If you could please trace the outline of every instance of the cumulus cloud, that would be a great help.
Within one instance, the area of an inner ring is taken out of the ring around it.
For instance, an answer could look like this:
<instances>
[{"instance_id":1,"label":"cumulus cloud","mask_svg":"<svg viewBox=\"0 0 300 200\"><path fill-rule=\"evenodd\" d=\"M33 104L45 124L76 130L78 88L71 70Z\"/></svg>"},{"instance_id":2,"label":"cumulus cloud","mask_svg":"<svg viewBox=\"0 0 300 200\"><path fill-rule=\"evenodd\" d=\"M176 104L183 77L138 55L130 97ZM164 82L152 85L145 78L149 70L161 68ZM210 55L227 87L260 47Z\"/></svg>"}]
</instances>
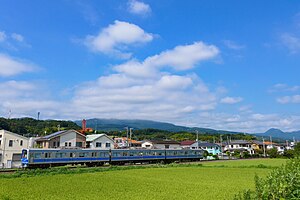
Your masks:
<instances>
[{"instance_id":1,"label":"cumulus cloud","mask_svg":"<svg viewBox=\"0 0 300 200\"><path fill-rule=\"evenodd\" d=\"M13 39L19 42L24 42L24 38L21 34L13 33L12 32L11 36Z\"/></svg>"},{"instance_id":2,"label":"cumulus cloud","mask_svg":"<svg viewBox=\"0 0 300 200\"><path fill-rule=\"evenodd\" d=\"M81 85L76 88L75 94L70 104L73 107L78 107L82 108L77 115L87 116L114 116L124 118L134 118L160 120L173 120L185 115L191 115L196 112L215 109L217 102L217 98L215 92L211 91L203 81L195 74L173 74L167 70L165 72L165 67L171 67L177 70L185 70L193 68L199 63L203 61L212 59L219 54L218 48L212 45L207 45L202 42L196 42L190 45L181 45L153 56L151 56L142 61L132 60L126 62L112 67L115 73L105 76L101 76L96 80ZM74 109L64 112L73 115Z\"/></svg>"},{"instance_id":3,"label":"cumulus cloud","mask_svg":"<svg viewBox=\"0 0 300 200\"><path fill-rule=\"evenodd\" d=\"M129 23L116 20L114 23L103 29L102 29L98 35L88 35L85 40L85 45L90 49L95 52L100 52L105 54L114 55L123 58L131 58L131 53L126 50L131 46L141 44L149 42L153 40L153 35L144 31L143 29L138 26L134 24Z\"/></svg>"},{"instance_id":4,"label":"cumulus cloud","mask_svg":"<svg viewBox=\"0 0 300 200\"><path fill-rule=\"evenodd\" d=\"M55 115L58 116L58 109L61 108L61 103L54 101L49 100L49 96L45 95L46 89L42 85L44 84L34 82L10 80L5 82L0 82L0 89L1 93L0 98L0 114L5 115L9 112L7 111L12 111L12 117L35 116L38 111L42 111L44 116L46 114L48 118Z\"/></svg>"},{"instance_id":5,"label":"cumulus cloud","mask_svg":"<svg viewBox=\"0 0 300 200\"><path fill-rule=\"evenodd\" d=\"M240 102L244 99L240 97L225 97L220 100L220 102L224 104L235 104Z\"/></svg>"},{"instance_id":6,"label":"cumulus cloud","mask_svg":"<svg viewBox=\"0 0 300 200\"><path fill-rule=\"evenodd\" d=\"M219 50L216 46L212 45L208 45L200 41L189 45L181 45L177 46L173 49L164 51L159 54L146 58L142 63L136 60L132 60L122 64L115 66L114 69L118 72L126 74L130 76L137 77L155 77L159 74L161 69L167 67L172 68L179 71L188 70L193 68L199 63L203 61L210 60L214 58L219 55Z\"/></svg>"},{"instance_id":7,"label":"cumulus cloud","mask_svg":"<svg viewBox=\"0 0 300 200\"><path fill-rule=\"evenodd\" d=\"M277 102L282 104L295 103L300 103L300 95L294 95L290 96L285 96L277 98Z\"/></svg>"},{"instance_id":8,"label":"cumulus cloud","mask_svg":"<svg viewBox=\"0 0 300 200\"><path fill-rule=\"evenodd\" d=\"M4 31L0 31L0 42L1 42L5 41L7 37Z\"/></svg>"},{"instance_id":9,"label":"cumulus cloud","mask_svg":"<svg viewBox=\"0 0 300 200\"><path fill-rule=\"evenodd\" d=\"M226 47L230 49L236 50L240 50L245 48L245 46L243 45L241 45L233 41L229 40L224 40L223 42Z\"/></svg>"},{"instance_id":10,"label":"cumulus cloud","mask_svg":"<svg viewBox=\"0 0 300 200\"><path fill-rule=\"evenodd\" d=\"M26 72L32 72L38 69L39 68L35 65L27 61L22 60L8 56L9 55L1 54L0 52L0 76L5 77L7 77L17 75Z\"/></svg>"},{"instance_id":11,"label":"cumulus cloud","mask_svg":"<svg viewBox=\"0 0 300 200\"><path fill-rule=\"evenodd\" d=\"M294 35L287 33L285 33L281 35L281 41L283 45L289 49L290 53L294 54L299 52L300 48L300 38Z\"/></svg>"},{"instance_id":12,"label":"cumulus cloud","mask_svg":"<svg viewBox=\"0 0 300 200\"><path fill-rule=\"evenodd\" d=\"M286 84L280 83L276 84L268 91L271 92L295 92L300 90L300 86L298 85L291 86Z\"/></svg>"},{"instance_id":13,"label":"cumulus cloud","mask_svg":"<svg viewBox=\"0 0 300 200\"><path fill-rule=\"evenodd\" d=\"M143 2L135 0L129 0L128 3L128 10L130 13L144 16L150 13L151 13L151 7L147 4Z\"/></svg>"}]
</instances>

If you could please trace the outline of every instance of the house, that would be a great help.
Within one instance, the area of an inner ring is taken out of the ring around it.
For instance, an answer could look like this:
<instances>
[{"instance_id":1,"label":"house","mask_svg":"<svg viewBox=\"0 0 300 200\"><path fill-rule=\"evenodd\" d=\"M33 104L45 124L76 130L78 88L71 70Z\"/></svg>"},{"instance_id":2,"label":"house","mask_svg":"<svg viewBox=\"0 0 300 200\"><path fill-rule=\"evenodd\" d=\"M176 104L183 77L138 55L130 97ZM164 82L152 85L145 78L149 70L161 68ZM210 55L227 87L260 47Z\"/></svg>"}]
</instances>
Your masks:
<instances>
[{"instance_id":1,"label":"house","mask_svg":"<svg viewBox=\"0 0 300 200\"><path fill-rule=\"evenodd\" d=\"M188 140L180 142L180 144L181 148L186 149L190 149L192 144L193 144L197 141L191 140Z\"/></svg>"},{"instance_id":2,"label":"house","mask_svg":"<svg viewBox=\"0 0 300 200\"><path fill-rule=\"evenodd\" d=\"M232 140L234 141L229 141L225 143L224 151L227 152L225 151L232 153L236 151L240 152L244 152L246 151L250 153L248 154L252 154L251 155L255 153L253 148L252 147L252 142L244 140Z\"/></svg>"},{"instance_id":3,"label":"house","mask_svg":"<svg viewBox=\"0 0 300 200\"><path fill-rule=\"evenodd\" d=\"M85 148L86 146L86 136L83 134L77 131L73 130L62 130L64 131L59 131L43 137L39 137L41 138L35 140L36 143L39 148L74 148L76 147L81 148Z\"/></svg>"},{"instance_id":4,"label":"house","mask_svg":"<svg viewBox=\"0 0 300 200\"><path fill-rule=\"evenodd\" d=\"M86 146L87 148L100 149L114 149L114 140L109 137L105 134L91 134L86 136Z\"/></svg>"},{"instance_id":5,"label":"house","mask_svg":"<svg viewBox=\"0 0 300 200\"><path fill-rule=\"evenodd\" d=\"M213 143L206 142L202 142L198 141L199 142L194 142L191 146L190 148L193 149L201 149L206 151L210 154L214 155L218 155L218 154L222 153L222 150L220 145Z\"/></svg>"},{"instance_id":6,"label":"house","mask_svg":"<svg viewBox=\"0 0 300 200\"><path fill-rule=\"evenodd\" d=\"M130 139L128 138L128 141L127 138L127 137L115 137L114 140L116 149L117 148L125 148L129 147L140 148L142 144L143 143L136 140Z\"/></svg>"},{"instance_id":7,"label":"house","mask_svg":"<svg viewBox=\"0 0 300 200\"><path fill-rule=\"evenodd\" d=\"M23 136L4 130L0 130L0 168L13 168L20 167L21 165L21 159L22 149L24 148L28 148L29 140L29 139Z\"/></svg>"},{"instance_id":8,"label":"house","mask_svg":"<svg viewBox=\"0 0 300 200\"><path fill-rule=\"evenodd\" d=\"M142 148L153 149L181 149L180 143L176 141L170 140L162 140L160 141L146 141L142 143Z\"/></svg>"}]
</instances>

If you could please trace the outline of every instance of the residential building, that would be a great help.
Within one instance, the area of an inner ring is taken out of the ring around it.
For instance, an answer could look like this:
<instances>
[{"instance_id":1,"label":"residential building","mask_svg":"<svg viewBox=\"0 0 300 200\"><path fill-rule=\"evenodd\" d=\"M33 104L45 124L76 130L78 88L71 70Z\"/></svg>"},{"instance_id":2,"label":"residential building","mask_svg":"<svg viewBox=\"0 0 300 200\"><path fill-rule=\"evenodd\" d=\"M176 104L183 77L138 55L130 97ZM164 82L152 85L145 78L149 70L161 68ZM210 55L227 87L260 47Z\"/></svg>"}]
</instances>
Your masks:
<instances>
[{"instance_id":1,"label":"residential building","mask_svg":"<svg viewBox=\"0 0 300 200\"><path fill-rule=\"evenodd\" d=\"M105 134L91 134L86 136L86 146L87 148L100 149L114 149L114 140L110 138L110 137Z\"/></svg>"},{"instance_id":2,"label":"residential building","mask_svg":"<svg viewBox=\"0 0 300 200\"><path fill-rule=\"evenodd\" d=\"M189 147L192 149L196 149L198 148L206 151L210 154L214 155L218 155L218 154L222 153L221 146L218 145L218 144L206 142L202 142L198 141L199 142L195 142Z\"/></svg>"},{"instance_id":3,"label":"residential building","mask_svg":"<svg viewBox=\"0 0 300 200\"><path fill-rule=\"evenodd\" d=\"M180 142L180 144L181 148L186 149L190 149L192 144L193 144L197 141L191 140L188 140Z\"/></svg>"},{"instance_id":4,"label":"residential building","mask_svg":"<svg viewBox=\"0 0 300 200\"><path fill-rule=\"evenodd\" d=\"M236 151L241 152L248 151L251 155L255 153L253 148L252 147L252 142L244 140L231 140L233 141L229 141L225 143L224 151L227 152L225 151L232 153Z\"/></svg>"},{"instance_id":5,"label":"residential building","mask_svg":"<svg viewBox=\"0 0 300 200\"><path fill-rule=\"evenodd\" d=\"M27 148L29 143L29 139L23 136L4 130L0 130L0 168L13 168L20 167L21 165L21 157L22 149Z\"/></svg>"},{"instance_id":6,"label":"residential building","mask_svg":"<svg viewBox=\"0 0 300 200\"><path fill-rule=\"evenodd\" d=\"M114 140L116 149L117 148L126 148L128 147L141 148L142 142L136 140L130 139L128 138L128 141L127 138L127 137L115 137Z\"/></svg>"},{"instance_id":7,"label":"residential building","mask_svg":"<svg viewBox=\"0 0 300 200\"><path fill-rule=\"evenodd\" d=\"M40 138L35 140L38 147L41 148L76 148L74 147L81 148L85 148L86 146L86 136L83 134L77 131L73 130L62 130L64 131L59 131L46 136Z\"/></svg>"},{"instance_id":8,"label":"residential building","mask_svg":"<svg viewBox=\"0 0 300 200\"><path fill-rule=\"evenodd\" d=\"M146 141L142 143L142 148L153 149L182 149L179 142L171 140L163 140L159 141Z\"/></svg>"}]
</instances>

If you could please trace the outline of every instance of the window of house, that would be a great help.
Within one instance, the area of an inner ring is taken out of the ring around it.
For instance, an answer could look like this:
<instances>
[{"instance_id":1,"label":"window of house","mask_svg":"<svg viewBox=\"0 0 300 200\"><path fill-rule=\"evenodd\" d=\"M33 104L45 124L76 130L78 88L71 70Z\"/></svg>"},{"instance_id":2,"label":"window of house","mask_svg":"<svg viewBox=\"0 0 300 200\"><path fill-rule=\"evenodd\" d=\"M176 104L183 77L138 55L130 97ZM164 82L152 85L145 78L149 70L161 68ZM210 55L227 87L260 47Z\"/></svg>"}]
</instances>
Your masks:
<instances>
[{"instance_id":1,"label":"window of house","mask_svg":"<svg viewBox=\"0 0 300 200\"><path fill-rule=\"evenodd\" d=\"M100 142L96 142L96 147L101 147L102 145L102 143Z\"/></svg>"},{"instance_id":2,"label":"window of house","mask_svg":"<svg viewBox=\"0 0 300 200\"><path fill-rule=\"evenodd\" d=\"M170 145L165 145L165 149L169 149Z\"/></svg>"},{"instance_id":3,"label":"window of house","mask_svg":"<svg viewBox=\"0 0 300 200\"><path fill-rule=\"evenodd\" d=\"M69 146L68 145L67 141L66 143L65 141L65 147Z\"/></svg>"},{"instance_id":4,"label":"window of house","mask_svg":"<svg viewBox=\"0 0 300 200\"><path fill-rule=\"evenodd\" d=\"M13 140L9 140L9 147L13 147Z\"/></svg>"},{"instance_id":5,"label":"window of house","mask_svg":"<svg viewBox=\"0 0 300 200\"><path fill-rule=\"evenodd\" d=\"M70 141L69 143L69 147L71 147L72 143Z\"/></svg>"},{"instance_id":6,"label":"window of house","mask_svg":"<svg viewBox=\"0 0 300 200\"><path fill-rule=\"evenodd\" d=\"M58 148L60 146L60 142L58 140L57 145Z\"/></svg>"},{"instance_id":7,"label":"window of house","mask_svg":"<svg viewBox=\"0 0 300 200\"><path fill-rule=\"evenodd\" d=\"M82 142L76 142L76 147L82 147Z\"/></svg>"},{"instance_id":8,"label":"window of house","mask_svg":"<svg viewBox=\"0 0 300 200\"><path fill-rule=\"evenodd\" d=\"M23 140L20 140L20 146L23 146Z\"/></svg>"},{"instance_id":9,"label":"window of house","mask_svg":"<svg viewBox=\"0 0 300 200\"><path fill-rule=\"evenodd\" d=\"M106 148L110 148L111 146L111 144L110 143L106 143Z\"/></svg>"},{"instance_id":10,"label":"window of house","mask_svg":"<svg viewBox=\"0 0 300 200\"><path fill-rule=\"evenodd\" d=\"M56 147L56 142L54 141L53 143L53 147Z\"/></svg>"}]
</instances>

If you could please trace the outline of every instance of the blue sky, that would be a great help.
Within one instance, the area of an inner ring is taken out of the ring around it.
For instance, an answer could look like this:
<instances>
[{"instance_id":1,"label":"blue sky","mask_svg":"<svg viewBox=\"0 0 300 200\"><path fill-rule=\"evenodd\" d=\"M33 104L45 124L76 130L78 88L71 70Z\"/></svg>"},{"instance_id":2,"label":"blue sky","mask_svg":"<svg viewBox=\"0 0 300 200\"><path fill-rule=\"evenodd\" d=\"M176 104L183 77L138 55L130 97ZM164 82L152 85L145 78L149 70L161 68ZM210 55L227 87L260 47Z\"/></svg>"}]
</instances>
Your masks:
<instances>
[{"instance_id":1,"label":"blue sky","mask_svg":"<svg viewBox=\"0 0 300 200\"><path fill-rule=\"evenodd\" d=\"M0 8L0 116L23 117L36 117L39 111L42 119L71 119L94 118L148 119L169 122L181 125L250 132L263 132L272 127L279 128L285 131L300 130L300 80L300 3L296 1L214 1L177 1L173 0L155 1L128 0L76 1L67 0L57 1L14 1L2 0Z\"/></svg>"}]
</instances>

